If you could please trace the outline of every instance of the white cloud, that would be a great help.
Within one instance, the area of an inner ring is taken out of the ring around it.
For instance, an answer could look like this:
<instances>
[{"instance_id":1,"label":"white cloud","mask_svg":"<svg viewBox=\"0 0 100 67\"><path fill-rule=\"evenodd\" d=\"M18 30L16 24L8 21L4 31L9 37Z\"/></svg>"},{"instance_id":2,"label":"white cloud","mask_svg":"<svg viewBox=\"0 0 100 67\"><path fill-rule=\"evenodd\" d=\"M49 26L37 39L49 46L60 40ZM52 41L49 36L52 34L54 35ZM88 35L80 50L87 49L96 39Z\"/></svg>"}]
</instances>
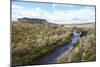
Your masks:
<instances>
[{"instance_id":1,"label":"white cloud","mask_svg":"<svg viewBox=\"0 0 100 67\"><path fill-rule=\"evenodd\" d=\"M52 22L53 22L62 23L60 22L65 23L71 23L69 22L74 23L78 22L76 23L81 22L95 22L95 12L93 10L89 9L85 9L87 8L79 10L78 10L66 12L62 11L55 10L52 14L50 13L45 14L46 18Z\"/></svg>"},{"instance_id":2,"label":"white cloud","mask_svg":"<svg viewBox=\"0 0 100 67\"><path fill-rule=\"evenodd\" d=\"M69 10L71 11L66 11L56 10L56 9L52 12L51 12L47 10L47 11L42 9L38 7L30 8L26 8L22 6L17 6L19 5L12 4L12 19L14 20L18 18L26 17L35 18L41 18L46 19L50 22L59 23L71 23L86 22L94 22L95 20L95 11L93 9L89 8L85 8L78 10L73 10L75 11ZM58 5L54 5L54 7L56 6Z\"/></svg>"},{"instance_id":3,"label":"white cloud","mask_svg":"<svg viewBox=\"0 0 100 67\"><path fill-rule=\"evenodd\" d=\"M52 4L52 7L55 8L57 4Z\"/></svg>"},{"instance_id":4,"label":"white cloud","mask_svg":"<svg viewBox=\"0 0 100 67\"><path fill-rule=\"evenodd\" d=\"M18 18L29 17L33 18L32 17L36 18L35 17L39 18L40 17L41 19L42 14L42 10L41 9L37 7L33 8L26 8L22 6L17 6L13 4L12 7L12 20L16 20Z\"/></svg>"}]
</instances>

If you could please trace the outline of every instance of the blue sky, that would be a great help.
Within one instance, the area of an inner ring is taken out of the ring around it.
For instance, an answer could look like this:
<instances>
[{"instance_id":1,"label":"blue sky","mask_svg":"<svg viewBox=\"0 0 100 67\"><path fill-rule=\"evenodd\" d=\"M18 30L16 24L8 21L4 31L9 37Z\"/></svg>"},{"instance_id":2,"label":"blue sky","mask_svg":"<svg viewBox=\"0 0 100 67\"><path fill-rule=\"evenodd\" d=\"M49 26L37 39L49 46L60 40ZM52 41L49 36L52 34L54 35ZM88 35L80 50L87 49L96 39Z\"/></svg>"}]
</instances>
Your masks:
<instances>
[{"instance_id":1,"label":"blue sky","mask_svg":"<svg viewBox=\"0 0 100 67\"><path fill-rule=\"evenodd\" d=\"M84 23L91 22L95 22L95 7L93 6L87 6L77 5L61 4L48 3L44 3L28 2L24 2L12 1L12 20L17 20L17 18L29 17L30 18L40 18L45 19L50 22L55 23L61 24L78 23Z\"/></svg>"}]
</instances>

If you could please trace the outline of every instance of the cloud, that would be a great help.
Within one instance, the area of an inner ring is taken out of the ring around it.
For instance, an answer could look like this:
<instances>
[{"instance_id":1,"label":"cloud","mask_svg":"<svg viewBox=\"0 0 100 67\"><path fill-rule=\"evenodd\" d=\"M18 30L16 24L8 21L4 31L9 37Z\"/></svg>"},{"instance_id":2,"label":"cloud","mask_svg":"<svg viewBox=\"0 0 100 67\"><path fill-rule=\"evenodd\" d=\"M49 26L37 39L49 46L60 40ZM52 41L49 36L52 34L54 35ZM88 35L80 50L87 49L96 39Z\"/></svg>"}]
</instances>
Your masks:
<instances>
[{"instance_id":1,"label":"cloud","mask_svg":"<svg viewBox=\"0 0 100 67\"><path fill-rule=\"evenodd\" d=\"M84 9L72 11L65 12L63 11L55 10L54 12L50 13L46 13L45 15L48 20L52 22L59 23L77 23L84 22L82 23L91 22L95 22L95 14L94 10L88 9L89 8L84 8Z\"/></svg>"},{"instance_id":2,"label":"cloud","mask_svg":"<svg viewBox=\"0 0 100 67\"><path fill-rule=\"evenodd\" d=\"M16 20L18 18L28 17L31 18L40 18L48 20L50 22L62 24L67 23L77 23L84 22L82 23L87 22L95 22L95 8L93 7L86 7L81 9L71 10L67 10L63 11L58 9L54 9L51 13L49 10L45 10L39 7L35 6L32 7L34 8L31 8L25 7L21 5L20 7L20 5L12 4L12 20ZM60 5L56 4L53 4L52 7L55 8L55 7ZM72 7L74 6L69 6Z\"/></svg>"},{"instance_id":3,"label":"cloud","mask_svg":"<svg viewBox=\"0 0 100 67\"><path fill-rule=\"evenodd\" d=\"M31 17L37 18L35 17L40 18L41 18L42 14L43 13L41 9L37 7L33 8L26 8L22 6L14 5L13 3L12 8L12 20L16 20L18 18L28 17L33 18Z\"/></svg>"}]
</instances>

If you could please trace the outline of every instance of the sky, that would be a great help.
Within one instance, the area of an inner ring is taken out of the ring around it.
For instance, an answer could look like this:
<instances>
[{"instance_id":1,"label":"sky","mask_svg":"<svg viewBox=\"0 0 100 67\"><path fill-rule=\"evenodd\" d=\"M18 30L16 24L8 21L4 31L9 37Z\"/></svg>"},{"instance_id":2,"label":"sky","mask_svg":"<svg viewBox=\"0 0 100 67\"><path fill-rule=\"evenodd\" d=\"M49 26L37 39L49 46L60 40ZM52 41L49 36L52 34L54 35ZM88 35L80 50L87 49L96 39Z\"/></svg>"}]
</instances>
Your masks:
<instances>
[{"instance_id":1,"label":"sky","mask_svg":"<svg viewBox=\"0 0 100 67\"><path fill-rule=\"evenodd\" d=\"M45 19L50 22L59 24L63 24L78 23L82 23L95 22L95 6L88 6L78 5L66 4L62 4L46 3L42 3L36 2L38 3L34 2L26 2L16 1L12 1L12 20L18 20L16 19L25 17L32 18L36 18Z\"/></svg>"}]
</instances>

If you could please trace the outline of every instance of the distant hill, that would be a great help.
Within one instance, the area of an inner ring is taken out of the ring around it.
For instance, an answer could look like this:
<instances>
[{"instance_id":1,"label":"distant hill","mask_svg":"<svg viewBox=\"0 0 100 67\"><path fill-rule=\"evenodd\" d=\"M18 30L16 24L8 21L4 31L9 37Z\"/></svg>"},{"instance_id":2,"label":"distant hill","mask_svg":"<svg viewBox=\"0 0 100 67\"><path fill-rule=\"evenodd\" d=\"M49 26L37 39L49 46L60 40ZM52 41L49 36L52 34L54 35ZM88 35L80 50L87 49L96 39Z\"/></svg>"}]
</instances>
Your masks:
<instances>
[{"instance_id":1,"label":"distant hill","mask_svg":"<svg viewBox=\"0 0 100 67\"><path fill-rule=\"evenodd\" d=\"M65 24L58 24L49 22L45 19L35 18L29 18L26 17L22 18L18 18L17 21L11 21L13 22L17 23L15 22L23 23L27 23L36 24L40 24L46 26L51 26L56 27L60 26L63 27L61 26L68 27L75 27L73 26L80 27L95 27L95 22L91 22L83 23L79 22L81 23L77 23Z\"/></svg>"},{"instance_id":2,"label":"distant hill","mask_svg":"<svg viewBox=\"0 0 100 67\"><path fill-rule=\"evenodd\" d=\"M33 22L37 23L41 23L48 22L44 19L32 18L18 18L17 20L20 22L28 22L33 23Z\"/></svg>"},{"instance_id":3,"label":"distant hill","mask_svg":"<svg viewBox=\"0 0 100 67\"><path fill-rule=\"evenodd\" d=\"M88 25L92 24L95 24L95 22L91 22L83 23L79 22L81 23L76 23L64 24L67 25L85 25L90 24Z\"/></svg>"},{"instance_id":4,"label":"distant hill","mask_svg":"<svg viewBox=\"0 0 100 67\"><path fill-rule=\"evenodd\" d=\"M61 24L61 26L68 27L95 27L95 24L97 23L93 22L88 22L90 23L81 23L69 24Z\"/></svg>"},{"instance_id":5,"label":"distant hill","mask_svg":"<svg viewBox=\"0 0 100 67\"><path fill-rule=\"evenodd\" d=\"M14 23L26 23L35 24L39 24L43 26L51 26L56 28L60 25L58 25L54 23L49 22L45 19L33 18L29 18L23 17L25 18L18 18L17 21L11 21Z\"/></svg>"},{"instance_id":6,"label":"distant hill","mask_svg":"<svg viewBox=\"0 0 100 67\"><path fill-rule=\"evenodd\" d=\"M29 18L23 17L25 18L18 18L17 21L13 21L13 22L17 22L26 23L33 23L31 24L37 23L47 25L57 25L53 23L48 22L46 19L33 18Z\"/></svg>"}]
</instances>

